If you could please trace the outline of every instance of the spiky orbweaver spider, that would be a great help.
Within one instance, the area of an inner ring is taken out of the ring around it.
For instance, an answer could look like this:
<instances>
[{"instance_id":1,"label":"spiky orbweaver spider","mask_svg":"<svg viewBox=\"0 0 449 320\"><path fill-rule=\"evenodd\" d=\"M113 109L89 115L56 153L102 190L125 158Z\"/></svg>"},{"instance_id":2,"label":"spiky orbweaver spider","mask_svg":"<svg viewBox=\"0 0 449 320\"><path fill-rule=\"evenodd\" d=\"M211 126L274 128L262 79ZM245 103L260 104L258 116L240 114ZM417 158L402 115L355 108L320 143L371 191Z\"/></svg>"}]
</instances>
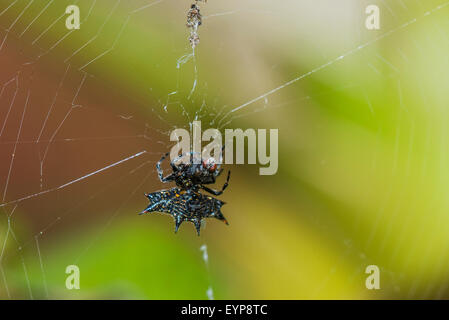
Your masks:
<instances>
[{"instance_id":1,"label":"spiky orbweaver spider","mask_svg":"<svg viewBox=\"0 0 449 320\"><path fill-rule=\"evenodd\" d=\"M169 163L173 171L165 177L161 165L170 153L167 153L157 162L156 167L160 181L164 183L175 182L177 187L167 190L163 190L144 195L151 201L146 209L139 214L151 212L161 212L171 214L175 220L175 234L183 221L190 221L195 225L198 235L200 234L201 223L203 219L211 217L221 220L228 224L221 211L221 207L226 203L207 195L198 192L202 189L214 195L221 195L228 186L230 177L230 171L228 171L227 180L219 192L204 185L216 183L216 178L222 173L221 164L222 161L217 162L214 158L211 158L200 161L194 161L195 154L191 152L187 156L191 157L189 162L181 161L186 155L181 155Z\"/></svg>"}]
</instances>

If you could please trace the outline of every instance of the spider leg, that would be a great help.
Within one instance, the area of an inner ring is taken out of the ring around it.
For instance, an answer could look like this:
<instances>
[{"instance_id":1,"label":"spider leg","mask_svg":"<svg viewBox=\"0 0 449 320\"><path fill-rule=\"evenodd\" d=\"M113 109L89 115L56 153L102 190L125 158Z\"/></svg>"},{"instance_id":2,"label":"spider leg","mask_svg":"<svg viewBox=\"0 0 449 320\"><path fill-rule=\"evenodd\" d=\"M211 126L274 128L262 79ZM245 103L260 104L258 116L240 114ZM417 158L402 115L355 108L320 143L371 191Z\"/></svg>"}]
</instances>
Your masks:
<instances>
[{"instance_id":1,"label":"spider leg","mask_svg":"<svg viewBox=\"0 0 449 320\"><path fill-rule=\"evenodd\" d=\"M172 173L168 175L165 178L163 175L163 171L161 167L162 162L163 162L170 153L168 152L164 155L163 155L161 159L157 162L156 166L158 174L160 181L164 183L169 182L175 180L174 174Z\"/></svg>"},{"instance_id":2,"label":"spider leg","mask_svg":"<svg viewBox=\"0 0 449 320\"><path fill-rule=\"evenodd\" d=\"M224 164L223 159L223 154L225 150L226 144L224 144L221 149L218 161L218 165L217 168L218 170L214 176L219 176L223 170L221 167Z\"/></svg>"},{"instance_id":3,"label":"spider leg","mask_svg":"<svg viewBox=\"0 0 449 320\"><path fill-rule=\"evenodd\" d=\"M223 154L225 151L226 146L226 142L225 142L222 147L220 155L220 164L223 164Z\"/></svg>"},{"instance_id":4,"label":"spider leg","mask_svg":"<svg viewBox=\"0 0 449 320\"><path fill-rule=\"evenodd\" d=\"M219 209L217 212L215 212L213 216L217 219L223 221L226 225L230 225L229 224L227 220L223 215Z\"/></svg>"},{"instance_id":5,"label":"spider leg","mask_svg":"<svg viewBox=\"0 0 449 320\"><path fill-rule=\"evenodd\" d=\"M201 189L202 189L212 194L217 196L222 194L226 188L227 188L229 184L230 176L231 171L229 169L226 181L221 190L219 191L212 189L209 188L205 186L201 185Z\"/></svg>"}]
</instances>

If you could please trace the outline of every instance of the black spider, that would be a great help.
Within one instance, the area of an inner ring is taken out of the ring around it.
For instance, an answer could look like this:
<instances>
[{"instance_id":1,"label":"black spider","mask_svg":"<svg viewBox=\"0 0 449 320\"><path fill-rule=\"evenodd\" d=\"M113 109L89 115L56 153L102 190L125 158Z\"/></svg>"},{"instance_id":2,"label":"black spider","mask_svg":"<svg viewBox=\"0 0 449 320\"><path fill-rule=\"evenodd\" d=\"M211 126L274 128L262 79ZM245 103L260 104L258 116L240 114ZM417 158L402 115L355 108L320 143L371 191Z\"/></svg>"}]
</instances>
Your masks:
<instances>
[{"instance_id":1,"label":"black spider","mask_svg":"<svg viewBox=\"0 0 449 320\"><path fill-rule=\"evenodd\" d=\"M228 185L230 177L230 171L228 171L227 180L220 191L214 190L203 185L208 184L213 184L222 171L221 166L212 158L202 161L194 161L194 154L190 152L190 162L181 161L183 156L178 157L170 163L173 172L164 177L161 165L169 154L168 152L160 160L156 166L161 182L175 182L177 187L167 190L163 190L145 195L150 201L148 206L141 214L149 212L160 212L167 213L173 216L175 220L175 233L177 232L182 222L187 221L193 222L199 236L202 219L211 217L221 220L228 224L220 209L226 203L222 201L198 192L202 189L214 195L221 195Z\"/></svg>"}]
</instances>

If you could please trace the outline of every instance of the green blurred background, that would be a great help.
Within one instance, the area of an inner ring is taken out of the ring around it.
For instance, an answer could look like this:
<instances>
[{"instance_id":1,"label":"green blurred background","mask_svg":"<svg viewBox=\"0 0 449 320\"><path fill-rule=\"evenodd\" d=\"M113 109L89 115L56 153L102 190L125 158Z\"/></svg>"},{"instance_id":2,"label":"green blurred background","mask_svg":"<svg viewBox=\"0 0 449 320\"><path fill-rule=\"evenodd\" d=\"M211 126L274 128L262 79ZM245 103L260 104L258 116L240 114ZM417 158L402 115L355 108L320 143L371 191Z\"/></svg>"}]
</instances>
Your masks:
<instances>
[{"instance_id":1,"label":"green blurred background","mask_svg":"<svg viewBox=\"0 0 449 320\"><path fill-rule=\"evenodd\" d=\"M0 3L0 174L2 202L0 217L0 298L7 299L207 299L207 289L212 288L215 299L386 299L449 298L449 239L448 162L449 8L444 0L400 0L378 1L350 0L211 0L200 6L204 19L199 31L201 41L193 59L182 59L191 53L185 21L191 0L142 0L122 1L108 0L50 1L8 0ZM227 202L222 211L231 225L209 220L198 238L191 224L184 224L175 236L172 218L166 215L137 216L147 203L143 193L167 188L158 181L154 163L170 148L169 131L177 127L187 127L197 114L204 128L224 124L226 128L279 128L279 170L275 176L260 176L256 165L233 165L230 186L220 198ZM81 7L81 30L65 29L65 8L72 3ZM380 7L381 30L365 29L365 7L373 3ZM80 266L81 290L67 290L65 268L74 264ZM379 265L381 290L366 290L366 266ZM144 150L148 153L56 190L55 188ZM304 75L301 79L224 118L228 111ZM206 245L210 262L205 264L200 247ZM10 202L40 192L44 193L23 201Z\"/></svg>"}]
</instances>

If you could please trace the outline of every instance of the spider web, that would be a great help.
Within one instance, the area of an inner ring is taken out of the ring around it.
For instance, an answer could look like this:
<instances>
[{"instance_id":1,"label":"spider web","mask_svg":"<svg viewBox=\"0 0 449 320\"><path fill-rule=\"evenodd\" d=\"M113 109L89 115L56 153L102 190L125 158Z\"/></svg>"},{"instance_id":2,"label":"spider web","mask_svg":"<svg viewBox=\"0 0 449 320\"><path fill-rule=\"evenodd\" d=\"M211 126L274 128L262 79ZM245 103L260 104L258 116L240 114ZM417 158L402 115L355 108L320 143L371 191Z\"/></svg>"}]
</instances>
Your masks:
<instances>
[{"instance_id":1,"label":"spider web","mask_svg":"<svg viewBox=\"0 0 449 320\"><path fill-rule=\"evenodd\" d=\"M449 2L399 1L379 1L378 5L387 13L390 23L377 32L358 31L347 42L330 47L306 49L293 45L290 54L300 55L301 49L320 52L320 56L307 61L308 70L294 65L280 76L240 75L239 68L248 63L255 68L262 62L241 56L239 41L249 40L234 34L245 26L253 32L247 21L263 21L267 26L295 5L292 0L283 4L273 1L231 1L202 4L204 21L199 31L201 42L194 51L189 47L184 19L189 0L181 4L171 0L137 1L59 1L13 0L0 6L0 61L1 65L0 94L0 143L2 147L1 173L3 184L1 207L3 212L0 248L0 269L4 298L54 298L57 290L49 286L46 252L67 229L86 226L86 221L96 226L92 235L72 262L77 264L117 221L124 221L123 212L139 212L143 207L141 193L161 187L156 180L155 164L170 147L169 135L172 128L189 128L194 119L221 129L248 123L261 128L269 121L262 115L293 114L298 106L325 97L354 92L363 97L368 115L373 121L378 145L383 144L382 136L395 132L391 171L392 176L410 175L414 161L411 154L416 147L415 126L416 118L411 117L403 92L405 84L400 81L401 69L375 49L376 45L413 30L430 21L447 44L447 26L435 18L448 12ZM400 211L409 194L395 192L397 185L389 184L380 196L373 223L363 244L354 244L350 230L341 230L336 220L308 217L319 230L337 229L338 237L346 239L340 243L338 259L309 296L318 297L348 260L356 260L350 284L363 277L366 261L388 254L393 262L399 251L404 249L406 221L396 236L392 232L394 218ZM338 89L322 88L309 93L305 88L322 74L331 75L346 62L361 61L375 74L385 74L398 87L393 98L400 106L395 125L381 123L377 115L385 111L374 101L373 92L359 79L348 77ZM440 285L421 276L426 270L425 257L421 257L423 262L413 282L404 285L404 275L391 266L381 266L390 284L389 294L405 297L442 297L446 291L447 280ZM271 33L262 35L275 45L300 37L309 41L310 34L290 32L289 27L276 25ZM192 254L204 260L208 286L203 298L215 296L207 245L203 239L193 244L201 250ZM81 7L81 31L65 29L65 8L72 3ZM144 84L131 78L140 68L132 59L147 49L148 62L146 75L153 74ZM236 83L223 83L216 74L204 72L205 66L236 65L229 73ZM217 48L232 56L216 63L201 49L214 40ZM371 176L384 172L375 148L370 154ZM344 1L339 10L358 9L361 13L368 2ZM430 150L433 124L429 121L423 129L426 133L423 150ZM431 161L425 158L419 164L422 180L429 173ZM227 33L213 25L232 21L238 25ZM443 274L448 258L442 255L440 263L435 264L435 274ZM330 2L323 1L316 7L304 3L302 9L324 10ZM275 71L279 68L275 53L265 58ZM379 242L379 225L389 224L385 238ZM411 37L410 42L425 54L425 44ZM112 75L121 73L132 81L128 86ZM40 276L30 277L30 264L39 266ZM408 64L407 50L399 47L396 53ZM355 231L365 222L358 216L352 223ZM400 261L405 265L417 257L411 249L407 259ZM387 241L395 238L393 250L386 252ZM151 44L153 37L166 46L161 49ZM430 100L429 93L422 90L422 104ZM252 77L260 78L241 90L242 85ZM445 160L444 151L437 164L443 171ZM299 98L293 94L301 86L305 93ZM134 34L139 28L148 29L144 36ZM126 88L123 93L112 90L119 84ZM430 200L422 210L436 209ZM364 14L352 24L363 24ZM442 192L430 196L434 199L443 196ZM403 148L408 155L400 160ZM169 73L164 73L168 65L172 66ZM128 59L121 62L119 53ZM427 239L426 245L431 246L433 240ZM436 219L445 220L441 213ZM446 149L442 138L441 149Z\"/></svg>"}]
</instances>

